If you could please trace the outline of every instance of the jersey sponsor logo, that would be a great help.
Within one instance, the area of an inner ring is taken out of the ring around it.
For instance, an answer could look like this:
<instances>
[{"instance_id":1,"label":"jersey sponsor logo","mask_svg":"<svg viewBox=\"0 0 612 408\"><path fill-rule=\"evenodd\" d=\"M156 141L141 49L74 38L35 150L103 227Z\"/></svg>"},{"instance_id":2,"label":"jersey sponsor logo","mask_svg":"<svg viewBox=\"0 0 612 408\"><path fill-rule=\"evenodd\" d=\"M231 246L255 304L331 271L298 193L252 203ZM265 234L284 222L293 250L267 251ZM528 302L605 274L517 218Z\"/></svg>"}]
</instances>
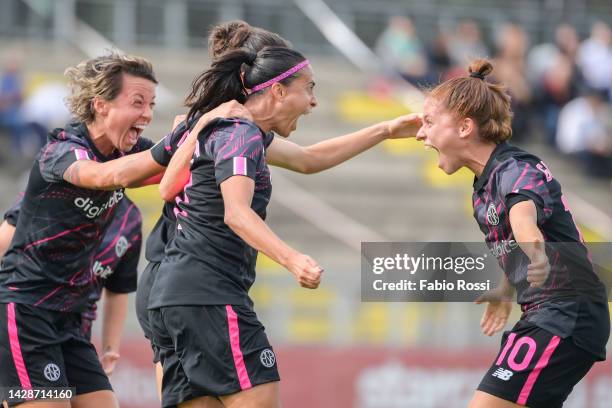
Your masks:
<instances>
[{"instance_id":1,"label":"jersey sponsor logo","mask_svg":"<svg viewBox=\"0 0 612 408\"><path fill-rule=\"evenodd\" d=\"M519 246L517 242L513 239L508 240L503 240L498 242L494 242L492 247L490 249L491 253L497 258L503 255L506 255L510 253Z\"/></svg>"},{"instance_id":2,"label":"jersey sponsor logo","mask_svg":"<svg viewBox=\"0 0 612 408\"><path fill-rule=\"evenodd\" d=\"M491 225L495 226L499 224L499 217L494 203L490 203L487 209L487 215L486 213L487 221L490 225Z\"/></svg>"},{"instance_id":3,"label":"jersey sponsor logo","mask_svg":"<svg viewBox=\"0 0 612 408\"><path fill-rule=\"evenodd\" d=\"M260 356L260 360L263 366L269 368L273 367L275 364L275 356L274 352L270 349L265 349L261 352Z\"/></svg>"},{"instance_id":4,"label":"jersey sponsor logo","mask_svg":"<svg viewBox=\"0 0 612 408\"><path fill-rule=\"evenodd\" d=\"M499 367L492 375L492 376L504 381L508 381L512 377L514 373L512 371Z\"/></svg>"},{"instance_id":5,"label":"jersey sponsor logo","mask_svg":"<svg viewBox=\"0 0 612 408\"><path fill-rule=\"evenodd\" d=\"M539 161L541 162L535 165L537 169L545 174L546 180L548 182L552 181L553 177L551 172L544 162L543 161Z\"/></svg>"},{"instance_id":6,"label":"jersey sponsor logo","mask_svg":"<svg viewBox=\"0 0 612 408\"><path fill-rule=\"evenodd\" d=\"M115 246L115 252L117 256L117 257L121 258L127 251L129 247L129 244L125 236L120 236Z\"/></svg>"},{"instance_id":7,"label":"jersey sponsor logo","mask_svg":"<svg viewBox=\"0 0 612 408\"><path fill-rule=\"evenodd\" d=\"M95 205L94 201L90 198L86 197L77 197L74 201L75 207L82 209L87 217L91 219L95 218L102 214L106 210L115 206L124 196L123 190L116 190L113 194L109 199L107 203L105 203L100 206Z\"/></svg>"},{"instance_id":8,"label":"jersey sponsor logo","mask_svg":"<svg viewBox=\"0 0 612 408\"><path fill-rule=\"evenodd\" d=\"M105 279L109 276L114 272L113 269L108 266L104 267L104 265L99 261L95 261L95 262L92 268L92 271L94 275L100 278Z\"/></svg>"},{"instance_id":9,"label":"jersey sponsor logo","mask_svg":"<svg viewBox=\"0 0 612 408\"><path fill-rule=\"evenodd\" d=\"M43 371L44 377L48 380L52 382L59 380L61 373L60 369L57 365L53 363L49 363L44 367Z\"/></svg>"}]
</instances>

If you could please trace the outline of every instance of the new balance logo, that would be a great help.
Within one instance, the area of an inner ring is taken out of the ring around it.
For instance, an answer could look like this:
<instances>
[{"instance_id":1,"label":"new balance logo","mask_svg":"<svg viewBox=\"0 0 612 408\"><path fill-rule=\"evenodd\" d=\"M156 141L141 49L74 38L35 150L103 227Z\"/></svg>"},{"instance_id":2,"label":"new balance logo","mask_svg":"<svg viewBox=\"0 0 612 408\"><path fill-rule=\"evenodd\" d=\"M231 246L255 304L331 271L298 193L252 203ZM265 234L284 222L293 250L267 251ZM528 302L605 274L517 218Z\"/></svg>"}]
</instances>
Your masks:
<instances>
[{"instance_id":1,"label":"new balance logo","mask_svg":"<svg viewBox=\"0 0 612 408\"><path fill-rule=\"evenodd\" d=\"M507 381L512 377L514 373L512 371L504 369L500 367L491 376L496 377L500 379L500 380Z\"/></svg>"}]
</instances>

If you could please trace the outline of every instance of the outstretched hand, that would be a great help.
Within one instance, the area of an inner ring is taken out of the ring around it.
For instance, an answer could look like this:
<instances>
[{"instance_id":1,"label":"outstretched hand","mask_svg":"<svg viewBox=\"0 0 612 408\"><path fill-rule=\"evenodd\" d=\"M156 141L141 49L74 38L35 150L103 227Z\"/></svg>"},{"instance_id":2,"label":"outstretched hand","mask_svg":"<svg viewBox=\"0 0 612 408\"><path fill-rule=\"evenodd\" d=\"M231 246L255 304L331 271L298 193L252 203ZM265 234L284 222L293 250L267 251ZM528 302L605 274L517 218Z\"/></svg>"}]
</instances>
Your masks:
<instances>
[{"instance_id":1,"label":"outstretched hand","mask_svg":"<svg viewBox=\"0 0 612 408\"><path fill-rule=\"evenodd\" d=\"M512 309L512 301L488 301L480 323L481 330L486 336L491 336L503 329L508 321L508 318ZM477 300L476 303L479 304L483 302Z\"/></svg>"},{"instance_id":2,"label":"outstretched hand","mask_svg":"<svg viewBox=\"0 0 612 408\"><path fill-rule=\"evenodd\" d=\"M508 318L512 309L513 302L510 294L507 288L500 287L484 293L475 300L476 304L486 303L487 304L480 323L481 330L486 336L491 336L503 329L508 321Z\"/></svg>"},{"instance_id":3,"label":"outstretched hand","mask_svg":"<svg viewBox=\"0 0 612 408\"><path fill-rule=\"evenodd\" d=\"M100 358L101 364L106 375L110 376L113 372L120 357L119 353L112 351L106 351Z\"/></svg>"},{"instance_id":4,"label":"outstretched hand","mask_svg":"<svg viewBox=\"0 0 612 408\"><path fill-rule=\"evenodd\" d=\"M408 138L415 137L417 133L422 126L423 117L422 113L413 113L397 117L397 118L387 121L388 131L388 139Z\"/></svg>"}]
</instances>

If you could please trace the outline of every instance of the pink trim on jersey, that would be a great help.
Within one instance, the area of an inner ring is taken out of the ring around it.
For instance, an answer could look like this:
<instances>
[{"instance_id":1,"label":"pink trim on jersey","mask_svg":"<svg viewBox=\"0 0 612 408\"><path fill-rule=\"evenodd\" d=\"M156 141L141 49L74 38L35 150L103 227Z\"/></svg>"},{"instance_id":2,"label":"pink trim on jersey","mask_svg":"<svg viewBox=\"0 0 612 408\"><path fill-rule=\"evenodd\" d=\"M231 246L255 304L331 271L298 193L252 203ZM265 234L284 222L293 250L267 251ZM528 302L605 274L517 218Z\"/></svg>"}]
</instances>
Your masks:
<instances>
[{"instance_id":1,"label":"pink trim on jersey","mask_svg":"<svg viewBox=\"0 0 612 408\"><path fill-rule=\"evenodd\" d=\"M531 166L527 163L523 171L512 188L511 191L514 193L516 188L522 180L530 167Z\"/></svg>"},{"instance_id":2,"label":"pink trim on jersey","mask_svg":"<svg viewBox=\"0 0 612 408\"><path fill-rule=\"evenodd\" d=\"M246 176L247 174L247 168L246 157L234 157L233 160L233 175L241 175Z\"/></svg>"},{"instance_id":3,"label":"pink trim on jersey","mask_svg":"<svg viewBox=\"0 0 612 408\"><path fill-rule=\"evenodd\" d=\"M176 218L179 215L186 217L188 216L188 213L184 210L179 210L179 205L182 201L183 202L187 204L190 202L187 193L187 189L191 187L193 183L193 173L190 173L190 176L188 181L183 190L183 195L184 199L183 200L179 194L175 198L176 205L173 211Z\"/></svg>"},{"instance_id":4,"label":"pink trim on jersey","mask_svg":"<svg viewBox=\"0 0 612 408\"><path fill-rule=\"evenodd\" d=\"M219 154L222 154L221 153L226 146L231 145L235 136L237 128L238 128L239 124L237 120L233 122L235 125L231 135L229 139L223 147L219 149ZM222 160L226 160L239 149L240 145L236 144L233 149L229 152L222 156Z\"/></svg>"},{"instance_id":5,"label":"pink trim on jersey","mask_svg":"<svg viewBox=\"0 0 612 408\"><path fill-rule=\"evenodd\" d=\"M87 151L83 149L76 149L74 150L76 157L76 159L79 160L90 160L89 156Z\"/></svg>"},{"instance_id":6,"label":"pink trim on jersey","mask_svg":"<svg viewBox=\"0 0 612 408\"><path fill-rule=\"evenodd\" d=\"M182 145L189 134L189 130L186 130L177 144L177 147L180 147Z\"/></svg>"},{"instance_id":7,"label":"pink trim on jersey","mask_svg":"<svg viewBox=\"0 0 612 408\"><path fill-rule=\"evenodd\" d=\"M560 342L560 336L553 336L536 365L533 371L529 375L519 395L517 402L517 404L524 405L527 401L535 383L541 372L548 364L550 358Z\"/></svg>"},{"instance_id":8,"label":"pink trim on jersey","mask_svg":"<svg viewBox=\"0 0 612 408\"><path fill-rule=\"evenodd\" d=\"M79 230L92 225L93 224L84 224L82 225L69 230L66 230L51 237L45 238L40 240L33 243L28 244L24 249L24 251L25 251L32 247L58 238L68 234L72 232L75 232Z\"/></svg>"},{"instance_id":9,"label":"pink trim on jersey","mask_svg":"<svg viewBox=\"0 0 612 408\"><path fill-rule=\"evenodd\" d=\"M51 297L61 289L65 286L63 284L57 287L52 291L42 298L35 303L34 306L38 306L45 301Z\"/></svg>"},{"instance_id":10,"label":"pink trim on jersey","mask_svg":"<svg viewBox=\"0 0 612 408\"><path fill-rule=\"evenodd\" d=\"M22 389L30 389L32 388L27 370L26 369L22 354L18 336L18 332L15 313L15 304L10 302L7 306L7 312L8 328L9 340L11 352Z\"/></svg>"},{"instance_id":11,"label":"pink trim on jersey","mask_svg":"<svg viewBox=\"0 0 612 408\"><path fill-rule=\"evenodd\" d=\"M231 305L226 305L230 343L234 361L240 384L242 390L250 389L252 385L248 375L240 345L239 328L237 315Z\"/></svg>"}]
</instances>

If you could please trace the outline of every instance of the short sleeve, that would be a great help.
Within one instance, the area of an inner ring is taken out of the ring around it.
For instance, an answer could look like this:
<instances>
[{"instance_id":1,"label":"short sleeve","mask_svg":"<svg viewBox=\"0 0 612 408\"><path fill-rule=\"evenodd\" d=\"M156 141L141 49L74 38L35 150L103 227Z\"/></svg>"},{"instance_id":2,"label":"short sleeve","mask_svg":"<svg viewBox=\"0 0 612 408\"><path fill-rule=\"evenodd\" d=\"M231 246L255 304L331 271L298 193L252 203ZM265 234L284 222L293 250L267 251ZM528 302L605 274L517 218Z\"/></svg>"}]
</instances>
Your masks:
<instances>
[{"instance_id":1,"label":"short sleeve","mask_svg":"<svg viewBox=\"0 0 612 408\"><path fill-rule=\"evenodd\" d=\"M121 259L114 272L104 281L104 287L108 290L115 293L127 293L134 292L137 287L137 273L138 263L140 256L142 240L140 239L132 245L132 246Z\"/></svg>"},{"instance_id":2,"label":"short sleeve","mask_svg":"<svg viewBox=\"0 0 612 408\"><path fill-rule=\"evenodd\" d=\"M63 181L63 176L66 170L75 162L81 160L92 160L92 154L89 149L83 145L70 140L52 140L45 145L42 150L39 157L39 166L41 174L44 180L51 183Z\"/></svg>"},{"instance_id":3,"label":"short sleeve","mask_svg":"<svg viewBox=\"0 0 612 408\"><path fill-rule=\"evenodd\" d=\"M505 171L502 177L502 189L507 210L510 211L511 207L520 202L528 200L533 201L536 207L538 218L538 225L542 225L545 221L549 219L553 211L553 202L550 189L553 179L547 167L541 162L535 165L529 162L516 162L512 169Z\"/></svg>"},{"instance_id":4,"label":"short sleeve","mask_svg":"<svg viewBox=\"0 0 612 408\"><path fill-rule=\"evenodd\" d=\"M140 137L134 149L133 150L134 153L137 152L148 150L154 147L155 143L150 139L142 137Z\"/></svg>"},{"instance_id":5,"label":"short sleeve","mask_svg":"<svg viewBox=\"0 0 612 408\"><path fill-rule=\"evenodd\" d=\"M173 133L171 132L154 145L151 149L151 153L155 161L162 166L167 167L172 157L173 151L171 141L172 143Z\"/></svg>"},{"instance_id":6,"label":"short sleeve","mask_svg":"<svg viewBox=\"0 0 612 408\"><path fill-rule=\"evenodd\" d=\"M18 198L14 203L9 210L5 212L4 216L4 220L6 220L8 224L13 225L11 226L16 226L21 208L22 201L25 193L21 192Z\"/></svg>"},{"instance_id":7,"label":"short sleeve","mask_svg":"<svg viewBox=\"0 0 612 408\"><path fill-rule=\"evenodd\" d=\"M207 140L207 150L213 158L215 170L215 176L218 186L229 177L240 175L248 177L255 180L257 171L261 166L264 156L264 144L261 131L256 126L240 121L235 121L224 129L214 131Z\"/></svg>"}]
</instances>

